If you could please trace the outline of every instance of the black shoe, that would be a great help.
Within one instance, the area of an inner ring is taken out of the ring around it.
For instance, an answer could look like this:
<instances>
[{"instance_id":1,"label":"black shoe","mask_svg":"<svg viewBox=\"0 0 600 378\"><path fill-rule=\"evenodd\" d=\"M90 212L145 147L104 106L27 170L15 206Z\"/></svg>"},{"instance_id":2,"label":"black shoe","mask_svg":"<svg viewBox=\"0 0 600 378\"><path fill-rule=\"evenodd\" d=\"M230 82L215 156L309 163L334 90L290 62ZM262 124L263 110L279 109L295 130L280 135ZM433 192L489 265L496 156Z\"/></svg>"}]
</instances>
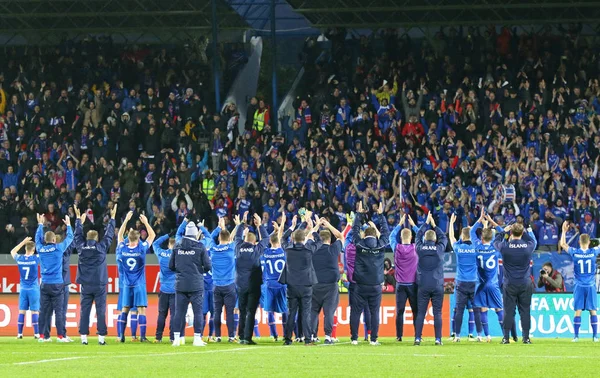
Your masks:
<instances>
[{"instance_id":1,"label":"black shoe","mask_svg":"<svg viewBox=\"0 0 600 378\"><path fill-rule=\"evenodd\" d=\"M139 342L144 343L150 343L150 340L145 337L144 338L140 338L139 341Z\"/></svg>"},{"instance_id":2,"label":"black shoe","mask_svg":"<svg viewBox=\"0 0 600 378\"><path fill-rule=\"evenodd\" d=\"M277 342L278 340L278 336L274 336L274 341Z\"/></svg>"},{"instance_id":3,"label":"black shoe","mask_svg":"<svg viewBox=\"0 0 600 378\"><path fill-rule=\"evenodd\" d=\"M122 336L119 341L122 343L125 343L125 336Z\"/></svg>"},{"instance_id":4,"label":"black shoe","mask_svg":"<svg viewBox=\"0 0 600 378\"><path fill-rule=\"evenodd\" d=\"M421 344L421 340L419 339L417 339L415 340L413 345L416 346L420 346Z\"/></svg>"},{"instance_id":5,"label":"black shoe","mask_svg":"<svg viewBox=\"0 0 600 378\"><path fill-rule=\"evenodd\" d=\"M239 344L244 345L248 345L249 343L248 341L244 340L240 340Z\"/></svg>"},{"instance_id":6,"label":"black shoe","mask_svg":"<svg viewBox=\"0 0 600 378\"><path fill-rule=\"evenodd\" d=\"M288 339L285 339L283 346L284 344L284 346L293 345L293 344L292 340Z\"/></svg>"},{"instance_id":7,"label":"black shoe","mask_svg":"<svg viewBox=\"0 0 600 378\"><path fill-rule=\"evenodd\" d=\"M402 342L402 337L399 337L397 338L396 339L397 342Z\"/></svg>"},{"instance_id":8,"label":"black shoe","mask_svg":"<svg viewBox=\"0 0 600 378\"><path fill-rule=\"evenodd\" d=\"M505 345L510 344L510 341L508 339L504 338L503 338L501 342L501 344Z\"/></svg>"},{"instance_id":9,"label":"black shoe","mask_svg":"<svg viewBox=\"0 0 600 378\"><path fill-rule=\"evenodd\" d=\"M87 340L86 342L82 342L82 345L88 345L88 344Z\"/></svg>"},{"instance_id":10,"label":"black shoe","mask_svg":"<svg viewBox=\"0 0 600 378\"><path fill-rule=\"evenodd\" d=\"M366 336L364 339L365 342L368 342L369 340L368 336L367 338Z\"/></svg>"},{"instance_id":11,"label":"black shoe","mask_svg":"<svg viewBox=\"0 0 600 378\"><path fill-rule=\"evenodd\" d=\"M252 340L248 340L246 343L246 345L257 345L257 344L256 342Z\"/></svg>"},{"instance_id":12,"label":"black shoe","mask_svg":"<svg viewBox=\"0 0 600 378\"><path fill-rule=\"evenodd\" d=\"M325 339L324 344L325 345L333 345L334 343L333 341L329 339Z\"/></svg>"},{"instance_id":13,"label":"black shoe","mask_svg":"<svg viewBox=\"0 0 600 378\"><path fill-rule=\"evenodd\" d=\"M105 345L103 346L107 345L106 342L100 342L97 344L101 345ZM87 343L86 344L87 346Z\"/></svg>"},{"instance_id":14,"label":"black shoe","mask_svg":"<svg viewBox=\"0 0 600 378\"><path fill-rule=\"evenodd\" d=\"M514 342L518 342L519 340L517 336L513 336L513 338L512 338Z\"/></svg>"},{"instance_id":15,"label":"black shoe","mask_svg":"<svg viewBox=\"0 0 600 378\"><path fill-rule=\"evenodd\" d=\"M523 344L532 344L531 340L528 338L523 338Z\"/></svg>"}]
</instances>

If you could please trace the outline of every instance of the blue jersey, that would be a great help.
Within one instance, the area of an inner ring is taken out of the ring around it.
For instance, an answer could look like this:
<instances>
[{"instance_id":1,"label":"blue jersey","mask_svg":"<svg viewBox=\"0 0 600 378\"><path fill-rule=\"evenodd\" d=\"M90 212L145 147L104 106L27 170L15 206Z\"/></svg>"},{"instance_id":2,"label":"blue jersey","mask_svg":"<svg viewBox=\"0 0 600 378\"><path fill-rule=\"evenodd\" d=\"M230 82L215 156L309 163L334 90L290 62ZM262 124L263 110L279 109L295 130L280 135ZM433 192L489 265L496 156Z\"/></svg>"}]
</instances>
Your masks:
<instances>
[{"instance_id":1,"label":"blue jersey","mask_svg":"<svg viewBox=\"0 0 600 378\"><path fill-rule=\"evenodd\" d=\"M165 241L169 239L169 234L159 237L153 244L153 248L154 252L157 257L159 263L160 269L159 277L160 281L160 291L167 294L175 294L175 283L176 277L175 272L171 271L169 267L169 263L172 253L172 249L164 249L160 247Z\"/></svg>"},{"instance_id":2,"label":"blue jersey","mask_svg":"<svg viewBox=\"0 0 600 378\"><path fill-rule=\"evenodd\" d=\"M20 275L20 290L29 290L39 288L38 274L39 258L37 255L32 255L28 256L24 255L16 255L15 258L19 271Z\"/></svg>"},{"instance_id":3,"label":"blue jersey","mask_svg":"<svg viewBox=\"0 0 600 378\"><path fill-rule=\"evenodd\" d=\"M212 275L214 286L227 286L235 282L235 247L234 243L227 243L229 244L216 245L211 248L209 254L212 261Z\"/></svg>"},{"instance_id":4,"label":"blue jersey","mask_svg":"<svg viewBox=\"0 0 600 378\"><path fill-rule=\"evenodd\" d=\"M483 226L480 222L476 222L470 230L470 237L472 242L475 247L477 263L477 270L480 285L488 285L490 284L498 286L498 274L499 259L500 255L493 245L489 244L483 244L477 235L476 231Z\"/></svg>"},{"instance_id":5,"label":"blue jersey","mask_svg":"<svg viewBox=\"0 0 600 378\"><path fill-rule=\"evenodd\" d=\"M121 270L123 274L122 278L123 282L123 286L132 286L145 285L146 281L145 270L146 254L149 248L148 243L140 241L136 247L130 247L127 242L123 242L119 245L117 259L121 261Z\"/></svg>"},{"instance_id":6,"label":"blue jersey","mask_svg":"<svg viewBox=\"0 0 600 378\"><path fill-rule=\"evenodd\" d=\"M261 257L261 263L263 270L263 281L266 282L273 281L278 282L281 274L285 266L286 260L285 254L283 248L275 248L277 249L267 248Z\"/></svg>"},{"instance_id":7,"label":"blue jersey","mask_svg":"<svg viewBox=\"0 0 600 378\"><path fill-rule=\"evenodd\" d=\"M63 271L63 255L73 240L73 232L71 226L67 226L67 236L61 243L53 244L46 244L44 241L44 235L43 226L39 225L35 235L36 247L39 256L41 271L42 283L49 284L64 284Z\"/></svg>"},{"instance_id":8,"label":"blue jersey","mask_svg":"<svg viewBox=\"0 0 600 378\"><path fill-rule=\"evenodd\" d=\"M568 249L568 254L572 257L574 264L574 271L575 285L585 287L595 287L596 263L596 258L600 252L600 248L596 247L597 248L588 249L584 251L579 248L574 248L572 247Z\"/></svg>"},{"instance_id":9,"label":"blue jersey","mask_svg":"<svg viewBox=\"0 0 600 378\"><path fill-rule=\"evenodd\" d=\"M457 271L456 280L463 282L477 282L477 259L475 246L469 241L464 242L460 240L453 245L453 250L457 257Z\"/></svg>"}]
</instances>

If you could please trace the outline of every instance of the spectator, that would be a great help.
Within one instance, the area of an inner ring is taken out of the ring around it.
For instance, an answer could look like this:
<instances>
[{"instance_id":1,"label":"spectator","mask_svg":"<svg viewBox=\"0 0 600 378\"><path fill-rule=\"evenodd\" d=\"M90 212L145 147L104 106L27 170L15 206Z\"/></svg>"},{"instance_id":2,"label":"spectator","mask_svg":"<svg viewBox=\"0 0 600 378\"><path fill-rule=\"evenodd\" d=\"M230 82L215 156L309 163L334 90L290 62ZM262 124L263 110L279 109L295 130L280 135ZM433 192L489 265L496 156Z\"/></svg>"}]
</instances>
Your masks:
<instances>
[{"instance_id":1,"label":"spectator","mask_svg":"<svg viewBox=\"0 0 600 378\"><path fill-rule=\"evenodd\" d=\"M540 288L544 287L545 292L565 292L565 287L562 275L556 270L554 270L552 265L550 262L546 262L543 266L540 272L540 276L537 283L537 287Z\"/></svg>"}]
</instances>

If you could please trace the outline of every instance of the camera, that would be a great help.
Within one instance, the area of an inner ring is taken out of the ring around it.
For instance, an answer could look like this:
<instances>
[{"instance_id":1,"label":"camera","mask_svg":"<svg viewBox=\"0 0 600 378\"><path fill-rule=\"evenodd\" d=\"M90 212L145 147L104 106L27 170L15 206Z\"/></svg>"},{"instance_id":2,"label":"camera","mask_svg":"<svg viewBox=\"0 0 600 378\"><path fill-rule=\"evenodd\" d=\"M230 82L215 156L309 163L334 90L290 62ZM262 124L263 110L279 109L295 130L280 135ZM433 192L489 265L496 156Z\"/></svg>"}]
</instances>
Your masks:
<instances>
[{"instance_id":1,"label":"camera","mask_svg":"<svg viewBox=\"0 0 600 378\"><path fill-rule=\"evenodd\" d=\"M542 270L541 268L540 273L542 275L546 274L546 272L543 268Z\"/></svg>"}]
</instances>

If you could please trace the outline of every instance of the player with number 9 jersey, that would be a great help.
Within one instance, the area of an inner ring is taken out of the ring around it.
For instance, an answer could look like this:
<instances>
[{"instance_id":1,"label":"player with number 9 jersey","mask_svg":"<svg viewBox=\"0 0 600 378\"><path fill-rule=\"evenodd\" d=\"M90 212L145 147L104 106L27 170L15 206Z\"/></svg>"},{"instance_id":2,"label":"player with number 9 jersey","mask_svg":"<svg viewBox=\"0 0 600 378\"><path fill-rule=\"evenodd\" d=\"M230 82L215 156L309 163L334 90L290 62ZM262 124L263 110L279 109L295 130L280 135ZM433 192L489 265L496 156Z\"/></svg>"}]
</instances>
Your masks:
<instances>
[{"instance_id":1,"label":"player with number 9 jersey","mask_svg":"<svg viewBox=\"0 0 600 378\"><path fill-rule=\"evenodd\" d=\"M261 257L261 264L263 268L263 280L264 284L263 296L263 309L268 312L287 313L288 308L286 292L287 286L279 282L279 278L285 266L286 262L285 252L281 247L277 246L277 248L267 248Z\"/></svg>"},{"instance_id":2,"label":"player with number 9 jersey","mask_svg":"<svg viewBox=\"0 0 600 378\"><path fill-rule=\"evenodd\" d=\"M120 262L121 268L123 284L123 289L122 302L123 307L147 307L147 300L146 277L145 271L146 255L150 245L144 241L140 241L136 246L132 247L125 241L117 247L117 258Z\"/></svg>"}]
</instances>

